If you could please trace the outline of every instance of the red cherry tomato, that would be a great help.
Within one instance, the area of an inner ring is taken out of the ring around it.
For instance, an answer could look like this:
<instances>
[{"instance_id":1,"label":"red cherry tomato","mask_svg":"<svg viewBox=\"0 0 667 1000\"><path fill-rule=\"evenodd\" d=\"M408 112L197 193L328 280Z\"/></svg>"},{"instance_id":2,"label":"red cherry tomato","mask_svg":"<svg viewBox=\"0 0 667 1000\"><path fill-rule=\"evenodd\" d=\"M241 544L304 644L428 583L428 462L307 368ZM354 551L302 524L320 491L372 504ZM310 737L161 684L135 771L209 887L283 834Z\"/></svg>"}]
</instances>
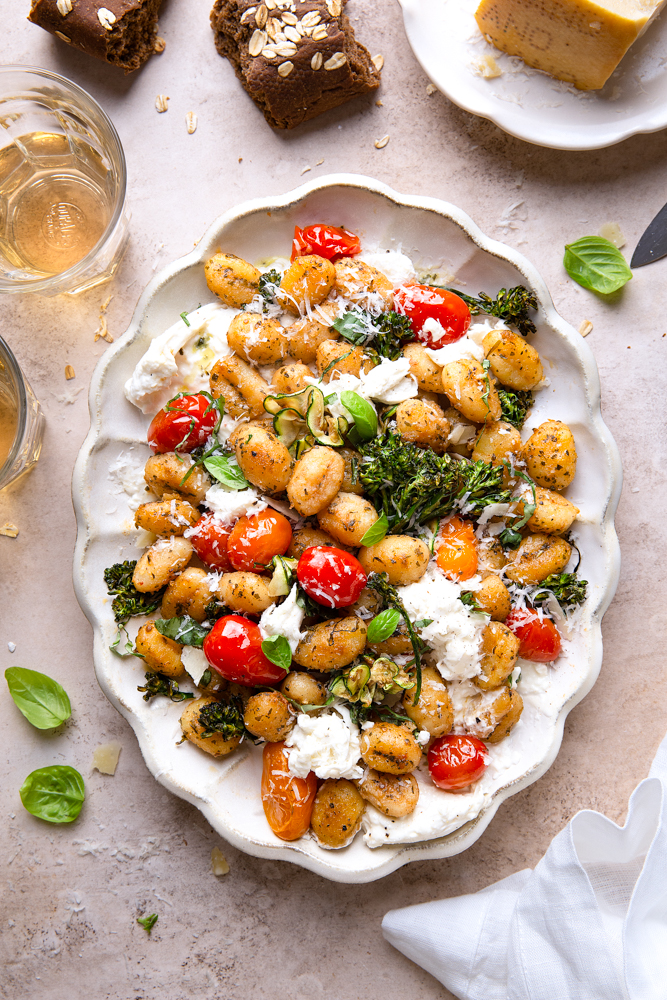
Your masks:
<instances>
[{"instance_id":1,"label":"red cherry tomato","mask_svg":"<svg viewBox=\"0 0 667 1000\"><path fill-rule=\"evenodd\" d=\"M359 238L353 233L339 228L321 224L315 224L302 229L296 225L292 245L291 261L300 256L317 255L333 261L345 257L351 257L361 253L361 246Z\"/></svg>"},{"instance_id":2,"label":"red cherry tomato","mask_svg":"<svg viewBox=\"0 0 667 1000\"><path fill-rule=\"evenodd\" d=\"M302 554L297 565L297 579L307 594L320 604L332 608L344 608L356 602L367 582L367 575L358 560L346 551L327 546L315 546L306 549Z\"/></svg>"},{"instance_id":3,"label":"red cherry tomato","mask_svg":"<svg viewBox=\"0 0 667 1000\"><path fill-rule=\"evenodd\" d=\"M561 637L556 626L552 620L547 618L540 618L532 607L522 609L513 609L504 622L507 626L520 641L519 656L525 659L537 662L550 662L556 659L562 649Z\"/></svg>"},{"instance_id":4,"label":"red cherry tomato","mask_svg":"<svg viewBox=\"0 0 667 1000\"><path fill-rule=\"evenodd\" d=\"M237 570L259 573L263 572L271 562L274 556L284 554L289 546L292 538L292 530L289 520L277 511L267 509L257 514L242 517L236 522L229 535L227 546L228 556L232 566Z\"/></svg>"},{"instance_id":5,"label":"red cherry tomato","mask_svg":"<svg viewBox=\"0 0 667 1000\"><path fill-rule=\"evenodd\" d=\"M466 787L482 776L488 764L488 752L484 743L474 736L449 734L434 740L428 752L428 766L432 780L439 788L447 790L456 790Z\"/></svg>"},{"instance_id":6,"label":"red cherry tomato","mask_svg":"<svg viewBox=\"0 0 667 1000\"><path fill-rule=\"evenodd\" d=\"M156 415L149 426L147 438L152 451L161 453L172 451L188 452L205 443L216 424L220 413L203 394L192 394L171 400Z\"/></svg>"},{"instance_id":7,"label":"red cherry tomato","mask_svg":"<svg viewBox=\"0 0 667 1000\"><path fill-rule=\"evenodd\" d=\"M271 662L261 650L262 637L258 626L242 616L231 615L219 618L204 640L203 649L206 658L213 668L227 681L247 686L260 686L273 685L281 681L286 675L286 671Z\"/></svg>"},{"instance_id":8,"label":"red cherry tomato","mask_svg":"<svg viewBox=\"0 0 667 1000\"><path fill-rule=\"evenodd\" d=\"M233 568L226 550L231 529L224 526L212 513L205 513L195 524L188 536L198 557L209 567L224 572L228 572Z\"/></svg>"},{"instance_id":9,"label":"red cherry tomato","mask_svg":"<svg viewBox=\"0 0 667 1000\"><path fill-rule=\"evenodd\" d=\"M468 306L459 296L447 290L423 285L416 284L398 287L394 292L394 309L410 318L416 338L428 347L438 349L463 337L470 326L471 316ZM442 331L424 331L423 326L427 319L434 319L441 325Z\"/></svg>"},{"instance_id":10,"label":"red cherry tomato","mask_svg":"<svg viewBox=\"0 0 667 1000\"><path fill-rule=\"evenodd\" d=\"M311 770L305 779L292 776L289 771L288 756L284 743L266 743L263 752L263 767L261 783L261 797L266 818L273 832L282 840L291 841L300 838L309 828L318 783L315 775Z\"/></svg>"}]
</instances>

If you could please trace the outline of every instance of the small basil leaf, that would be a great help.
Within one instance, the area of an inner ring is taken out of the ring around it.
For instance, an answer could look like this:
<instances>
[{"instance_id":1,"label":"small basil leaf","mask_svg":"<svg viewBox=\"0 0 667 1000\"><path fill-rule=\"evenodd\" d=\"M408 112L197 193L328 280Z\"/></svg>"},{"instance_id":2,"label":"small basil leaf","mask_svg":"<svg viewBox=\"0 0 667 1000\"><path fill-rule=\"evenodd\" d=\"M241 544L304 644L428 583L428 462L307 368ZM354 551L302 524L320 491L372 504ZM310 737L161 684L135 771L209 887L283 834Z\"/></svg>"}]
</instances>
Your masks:
<instances>
[{"instance_id":1,"label":"small basil leaf","mask_svg":"<svg viewBox=\"0 0 667 1000\"><path fill-rule=\"evenodd\" d=\"M371 526L363 536L359 544L362 546L370 546L380 541L386 536L389 525L387 515L383 512L378 519Z\"/></svg>"},{"instance_id":2,"label":"small basil leaf","mask_svg":"<svg viewBox=\"0 0 667 1000\"><path fill-rule=\"evenodd\" d=\"M367 325L359 313L348 312L341 316L335 319L332 325L340 334L343 338L356 345L364 344L367 334Z\"/></svg>"},{"instance_id":3,"label":"small basil leaf","mask_svg":"<svg viewBox=\"0 0 667 1000\"><path fill-rule=\"evenodd\" d=\"M207 471L216 479L229 489L236 490L246 489L250 487L250 483L245 478L238 465L227 456L215 456L204 459L203 463Z\"/></svg>"},{"instance_id":4,"label":"small basil leaf","mask_svg":"<svg viewBox=\"0 0 667 1000\"><path fill-rule=\"evenodd\" d=\"M137 918L137 923L141 925L145 929L149 935L157 922L159 918L157 914L153 913L145 917Z\"/></svg>"},{"instance_id":5,"label":"small basil leaf","mask_svg":"<svg viewBox=\"0 0 667 1000\"><path fill-rule=\"evenodd\" d=\"M378 423L376 411L370 403L358 394L348 389L340 393L341 403L354 419L355 426L362 440L370 439L376 436Z\"/></svg>"},{"instance_id":6,"label":"small basil leaf","mask_svg":"<svg viewBox=\"0 0 667 1000\"><path fill-rule=\"evenodd\" d=\"M433 623L433 619L425 618L414 622L413 624L416 629L424 628Z\"/></svg>"},{"instance_id":7,"label":"small basil leaf","mask_svg":"<svg viewBox=\"0 0 667 1000\"><path fill-rule=\"evenodd\" d=\"M273 663L285 671L289 671L292 659L292 653L287 639L281 635L273 635L264 640L261 645L262 653Z\"/></svg>"},{"instance_id":8,"label":"small basil leaf","mask_svg":"<svg viewBox=\"0 0 667 1000\"><path fill-rule=\"evenodd\" d=\"M633 276L631 271L619 249L606 239L598 236L586 236L571 244L565 246L564 266L570 277L585 288L603 294L610 294L624 286Z\"/></svg>"},{"instance_id":9,"label":"small basil leaf","mask_svg":"<svg viewBox=\"0 0 667 1000\"><path fill-rule=\"evenodd\" d=\"M27 811L38 818L54 823L69 823L77 818L81 810L85 796L85 789L83 779L79 772L70 766L62 765L52 765L32 771L25 780L19 792L23 804Z\"/></svg>"},{"instance_id":10,"label":"small basil leaf","mask_svg":"<svg viewBox=\"0 0 667 1000\"><path fill-rule=\"evenodd\" d=\"M42 730L54 728L69 718L71 714L71 705L68 695L60 684L43 673L20 667L9 667L4 674L13 700L26 719L35 727Z\"/></svg>"},{"instance_id":11,"label":"small basil leaf","mask_svg":"<svg viewBox=\"0 0 667 1000\"><path fill-rule=\"evenodd\" d=\"M184 645L201 647L209 631L193 619L187 615L182 617L174 617L166 620L156 619L154 624L158 632L164 636Z\"/></svg>"},{"instance_id":12,"label":"small basil leaf","mask_svg":"<svg viewBox=\"0 0 667 1000\"><path fill-rule=\"evenodd\" d=\"M370 643L376 643L384 641L394 633L401 617L399 610L389 608L382 612L373 619L369 624L367 630L367 641Z\"/></svg>"}]
</instances>

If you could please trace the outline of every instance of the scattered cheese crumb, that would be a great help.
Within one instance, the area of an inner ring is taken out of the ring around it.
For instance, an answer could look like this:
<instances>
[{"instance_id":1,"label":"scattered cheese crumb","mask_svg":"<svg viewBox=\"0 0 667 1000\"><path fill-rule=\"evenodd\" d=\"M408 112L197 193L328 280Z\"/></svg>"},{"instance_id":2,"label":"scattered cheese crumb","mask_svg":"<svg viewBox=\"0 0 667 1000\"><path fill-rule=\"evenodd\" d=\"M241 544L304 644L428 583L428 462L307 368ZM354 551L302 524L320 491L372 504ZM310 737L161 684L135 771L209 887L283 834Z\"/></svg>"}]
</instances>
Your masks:
<instances>
[{"instance_id":1,"label":"scattered cheese crumb","mask_svg":"<svg viewBox=\"0 0 667 1000\"><path fill-rule=\"evenodd\" d=\"M229 865L221 851L218 847L213 847L211 853L211 872L216 876L222 876L227 874L230 870Z\"/></svg>"},{"instance_id":2,"label":"scattered cheese crumb","mask_svg":"<svg viewBox=\"0 0 667 1000\"><path fill-rule=\"evenodd\" d=\"M324 162L324 157L316 162L316 165L322 165Z\"/></svg>"},{"instance_id":3,"label":"scattered cheese crumb","mask_svg":"<svg viewBox=\"0 0 667 1000\"><path fill-rule=\"evenodd\" d=\"M307 172L311 171L311 166L308 166L308 165L304 167L301 172L301 175L305 174Z\"/></svg>"},{"instance_id":4,"label":"scattered cheese crumb","mask_svg":"<svg viewBox=\"0 0 667 1000\"><path fill-rule=\"evenodd\" d=\"M69 364L65 366L65 376L66 380L70 380L75 378L75 369Z\"/></svg>"},{"instance_id":5,"label":"scattered cheese crumb","mask_svg":"<svg viewBox=\"0 0 667 1000\"><path fill-rule=\"evenodd\" d=\"M7 537L16 538L19 533L19 528L9 522L6 522L0 529L0 535L7 536Z\"/></svg>"},{"instance_id":6,"label":"scattered cheese crumb","mask_svg":"<svg viewBox=\"0 0 667 1000\"><path fill-rule=\"evenodd\" d=\"M601 226L599 231L599 235L613 244L617 248L619 249L626 245L626 240L622 232L618 223L614 222L608 222Z\"/></svg>"},{"instance_id":7,"label":"scattered cheese crumb","mask_svg":"<svg viewBox=\"0 0 667 1000\"><path fill-rule=\"evenodd\" d=\"M92 770L97 769L101 774L114 775L117 767L118 761L122 747L120 743L114 741L109 743L100 745L93 750Z\"/></svg>"},{"instance_id":8,"label":"scattered cheese crumb","mask_svg":"<svg viewBox=\"0 0 667 1000\"><path fill-rule=\"evenodd\" d=\"M95 332L94 340L96 343L99 339L103 339L109 343L113 343L114 339L108 330L105 314L112 297L110 294L100 308L100 312L99 316L100 324L98 328Z\"/></svg>"},{"instance_id":9,"label":"scattered cheese crumb","mask_svg":"<svg viewBox=\"0 0 667 1000\"><path fill-rule=\"evenodd\" d=\"M593 323L589 320L583 320L579 328L579 332L582 337L586 337L592 332L593 328Z\"/></svg>"},{"instance_id":10,"label":"scattered cheese crumb","mask_svg":"<svg viewBox=\"0 0 667 1000\"><path fill-rule=\"evenodd\" d=\"M15 652L16 648L16 644L12 642L8 642L7 644L9 652L11 653Z\"/></svg>"},{"instance_id":11,"label":"scattered cheese crumb","mask_svg":"<svg viewBox=\"0 0 667 1000\"><path fill-rule=\"evenodd\" d=\"M186 115L186 125L188 134L192 134L196 131L198 123L198 117L196 113L190 111Z\"/></svg>"},{"instance_id":12,"label":"scattered cheese crumb","mask_svg":"<svg viewBox=\"0 0 667 1000\"><path fill-rule=\"evenodd\" d=\"M487 79L491 79L499 77L504 73L491 54L486 54L472 64L473 72L477 75Z\"/></svg>"},{"instance_id":13,"label":"scattered cheese crumb","mask_svg":"<svg viewBox=\"0 0 667 1000\"><path fill-rule=\"evenodd\" d=\"M380 100L376 100L376 102L375 103L377 107L381 107L383 106L383 102Z\"/></svg>"},{"instance_id":14,"label":"scattered cheese crumb","mask_svg":"<svg viewBox=\"0 0 667 1000\"><path fill-rule=\"evenodd\" d=\"M160 94L156 97L155 106L158 113L165 113L168 109L168 104L170 97L166 95Z\"/></svg>"},{"instance_id":15,"label":"scattered cheese crumb","mask_svg":"<svg viewBox=\"0 0 667 1000\"><path fill-rule=\"evenodd\" d=\"M388 143L390 138L389 133L383 137L379 139L375 140L374 144L376 149L381 149L385 147Z\"/></svg>"},{"instance_id":16,"label":"scattered cheese crumb","mask_svg":"<svg viewBox=\"0 0 667 1000\"><path fill-rule=\"evenodd\" d=\"M376 54L378 55L373 56L371 61L379 73L383 69L384 63L384 57L380 54Z\"/></svg>"},{"instance_id":17,"label":"scattered cheese crumb","mask_svg":"<svg viewBox=\"0 0 667 1000\"><path fill-rule=\"evenodd\" d=\"M155 40L153 52L157 54L161 54L165 50L166 44L165 39L158 35Z\"/></svg>"},{"instance_id":18,"label":"scattered cheese crumb","mask_svg":"<svg viewBox=\"0 0 667 1000\"><path fill-rule=\"evenodd\" d=\"M434 84L430 83L432 84L427 85L426 90L427 95L430 96L436 92L437 88Z\"/></svg>"}]
</instances>

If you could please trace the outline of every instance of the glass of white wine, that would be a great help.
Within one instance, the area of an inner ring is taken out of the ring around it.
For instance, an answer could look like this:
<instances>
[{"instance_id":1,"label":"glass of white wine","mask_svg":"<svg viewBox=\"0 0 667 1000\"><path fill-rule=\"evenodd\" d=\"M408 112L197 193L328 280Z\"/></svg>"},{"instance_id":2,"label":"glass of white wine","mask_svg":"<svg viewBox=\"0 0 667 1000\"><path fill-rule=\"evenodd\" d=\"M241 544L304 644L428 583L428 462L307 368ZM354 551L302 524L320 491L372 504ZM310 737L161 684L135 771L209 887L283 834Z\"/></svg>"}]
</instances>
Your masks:
<instances>
[{"instance_id":1,"label":"glass of white wine","mask_svg":"<svg viewBox=\"0 0 667 1000\"><path fill-rule=\"evenodd\" d=\"M38 460L41 448L44 419L40 406L9 347L0 336L0 490L30 470Z\"/></svg>"},{"instance_id":2,"label":"glass of white wine","mask_svg":"<svg viewBox=\"0 0 667 1000\"><path fill-rule=\"evenodd\" d=\"M108 279L117 267L126 242L129 214L125 206L126 168L121 142L112 123L92 97L74 83L48 71L34 67L0 66L0 292L35 292L47 295L80 292Z\"/></svg>"}]
</instances>

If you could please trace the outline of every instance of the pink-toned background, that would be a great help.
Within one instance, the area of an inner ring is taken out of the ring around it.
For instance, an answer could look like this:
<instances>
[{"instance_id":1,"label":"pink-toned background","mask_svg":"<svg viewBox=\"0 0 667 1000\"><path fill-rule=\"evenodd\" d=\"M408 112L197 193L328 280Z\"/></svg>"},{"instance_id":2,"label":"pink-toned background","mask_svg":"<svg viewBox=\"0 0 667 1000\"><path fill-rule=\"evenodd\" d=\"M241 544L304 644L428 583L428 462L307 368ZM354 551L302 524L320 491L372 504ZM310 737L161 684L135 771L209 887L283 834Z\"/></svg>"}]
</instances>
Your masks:
<instances>
[{"instance_id":1,"label":"pink-toned background","mask_svg":"<svg viewBox=\"0 0 667 1000\"><path fill-rule=\"evenodd\" d=\"M386 909L479 889L538 860L553 836L579 808L595 808L622 822L628 795L647 770L667 726L665 673L664 366L667 349L667 260L639 271L616 303L604 303L569 281L561 265L563 244L616 220L628 239L628 257L649 220L667 199L667 134L637 137L609 150L580 154L534 148L457 109L438 93L427 95L427 81L408 48L397 3L351 0L349 10L362 41L386 58L380 94L350 104L290 133L273 133L214 49L208 22L208 0L165 0L161 26L167 50L132 77L73 52L25 20L29 2L14 2L2 12L1 61L43 66L70 77L92 93L114 120L128 159L131 244L114 283L75 299L0 299L0 329L15 351L45 410L47 424L42 459L30 476L0 495L0 525L9 519L21 529L17 540L0 537L0 668L18 664L45 671L63 682L73 701L73 719L56 735L39 733L26 722L0 686L3 778L1 785L0 995L15 1000L135 1000L243 1000L264 994L275 1000L450 997L437 982L382 942L379 923ZM92 633L74 598L70 574L75 526L69 493L72 464L88 428L87 385L106 342L93 342L101 304L112 293L107 318L113 336L124 332L142 288L159 267L188 251L216 214L249 197L290 190L306 178L338 170L370 174L404 192L438 196L459 205L490 235L519 249L540 269L563 316L577 328L585 318L595 323L589 341L600 366L604 416L621 449L626 479L617 520L623 556L620 586L604 623L605 659L596 688L568 719L561 754L544 779L505 803L475 848L451 860L419 863L366 887L334 885L294 866L246 857L220 841L196 810L169 795L148 775L130 729L100 693L92 671ZM72 826L50 827L24 812L17 789L34 767L66 762L78 768L86 779L87 801L80 819ZM92 749L113 738L124 745L115 778L90 772ZM220 846L232 869L223 879L210 874L210 848ZM150 939L134 920L143 911L160 914ZM159 116L153 106L158 93L170 95L169 111ZM192 110L200 117L197 132L188 136L184 116ZM64 365L73 364L77 378L66 383ZM389 145L377 151L373 141L389 133Z\"/></svg>"}]
</instances>

